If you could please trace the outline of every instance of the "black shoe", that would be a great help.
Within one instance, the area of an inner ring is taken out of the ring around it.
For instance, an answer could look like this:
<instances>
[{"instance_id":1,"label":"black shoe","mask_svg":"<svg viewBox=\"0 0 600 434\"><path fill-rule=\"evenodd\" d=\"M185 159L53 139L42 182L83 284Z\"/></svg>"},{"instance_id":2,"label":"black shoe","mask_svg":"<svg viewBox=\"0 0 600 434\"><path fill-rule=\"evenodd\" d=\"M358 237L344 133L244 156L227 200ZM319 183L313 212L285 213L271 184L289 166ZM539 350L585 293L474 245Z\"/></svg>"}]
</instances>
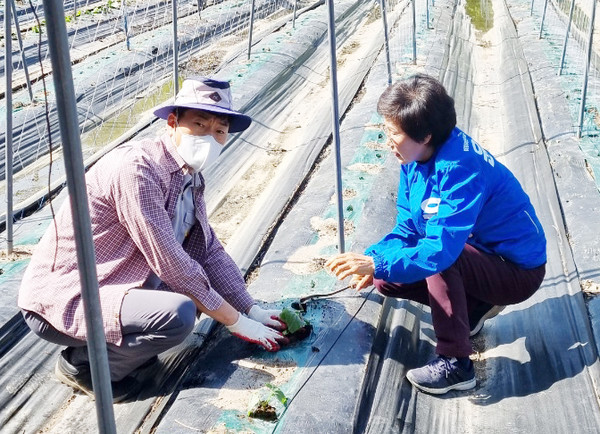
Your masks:
<instances>
[{"instance_id":1,"label":"black shoe","mask_svg":"<svg viewBox=\"0 0 600 434\"><path fill-rule=\"evenodd\" d=\"M441 355L424 366L408 371L406 377L415 387L423 391L433 394L443 394L451 390L467 390L475 387L476 383L474 368L472 363L468 358L459 361L457 358L449 358Z\"/></svg>"},{"instance_id":2,"label":"black shoe","mask_svg":"<svg viewBox=\"0 0 600 434\"><path fill-rule=\"evenodd\" d=\"M468 335L471 337L475 336L481 330L483 326L485 321L492 318L496 316L503 310L504 310L505 306L496 305L492 305L487 303L482 302L469 315L470 334Z\"/></svg>"},{"instance_id":3,"label":"black shoe","mask_svg":"<svg viewBox=\"0 0 600 434\"><path fill-rule=\"evenodd\" d=\"M70 350L69 347L61 352L55 366L55 374L58 379L65 384L75 389L84 393L93 399L94 397L90 368L87 363L75 366L70 363L68 354Z\"/></svg>"},{"instance_id":4,"label":"black shoe","mask_svg":"<svg viewBox=\"0 0 600 434\"><path fill-rule=\"evenodd\" d=\"M61 352L55 366L55 375L60 381L76 390L84 393L94 400L95 396L93 388L89 364L74 365L69 362L69 347ZM117 382L111 382L113 398L113 402L117 403L125 401L137 395L141 388L141 383L130 375Z\"/></svg>"},{"instance_id":5,"label":"black shoe","mask_svg":"<svg viewBox=\"0 0 600 434\"><path fill-rule=\"evenodd\" d=\"M111 382L112 388L113 399L113 403L118 403L122 402L135 401L138 395L142 388L143 384L134 377L129 375L119 381Z\"/></svg>"}]
</instances>

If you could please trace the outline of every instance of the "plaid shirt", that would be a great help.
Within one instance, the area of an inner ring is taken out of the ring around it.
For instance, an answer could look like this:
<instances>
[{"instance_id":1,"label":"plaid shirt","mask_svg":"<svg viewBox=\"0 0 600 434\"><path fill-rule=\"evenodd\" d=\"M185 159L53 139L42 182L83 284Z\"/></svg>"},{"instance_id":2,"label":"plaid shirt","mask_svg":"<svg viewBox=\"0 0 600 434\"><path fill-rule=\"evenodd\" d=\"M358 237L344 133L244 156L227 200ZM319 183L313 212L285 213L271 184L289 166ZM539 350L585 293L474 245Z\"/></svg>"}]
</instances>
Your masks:
<instances>
[{"instance_id":1,"label":"plaid shirt","mask_svg":"<svg viewBox=\"0 0 600 434\"><path fill-rule=\"evenodd\" d=\"M140 287L153 271L163 281L157 290L168 290L192 296L210 310L219 309L224 299L239 311L245 312L254 302L248 292L238 267L225 251L208 222L203 196L204 180L199 175L200 185L194 188L195 215L197 220L183 246L177 242L172 227L177 199L181 193L184 176L184 162L178 154L169 136L165 134L160 138L128 143L114 150L98 161L86 174L89 208L96 259L100 298L107 342L119 344L122 338L120 311L123 298L129 289ZM86 333L70 203L66 202L56 215L57 236L54 223L50 225L37 247L23 278L19 293L18 304L20 308L38 313L61 332L78 339L86 339Z\"/></svg>"}]
</instances>

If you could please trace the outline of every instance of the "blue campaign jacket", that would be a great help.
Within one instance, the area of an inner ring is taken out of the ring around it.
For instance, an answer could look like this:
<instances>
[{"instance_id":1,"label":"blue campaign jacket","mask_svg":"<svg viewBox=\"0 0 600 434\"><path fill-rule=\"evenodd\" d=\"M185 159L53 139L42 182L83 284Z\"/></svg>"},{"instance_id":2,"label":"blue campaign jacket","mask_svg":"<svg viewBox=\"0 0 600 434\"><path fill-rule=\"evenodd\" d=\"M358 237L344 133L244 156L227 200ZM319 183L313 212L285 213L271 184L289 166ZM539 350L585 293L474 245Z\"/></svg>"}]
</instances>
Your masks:
<instances>
[{"instance_id":1,"label":"blue campaign jacket","mask_svg":"<svg viewBox=\"0 0 600 434\"><path fill-rule=\"evenodd\" d=\"M397 223L393 230L380 241L366 249L365 254L373 257L375 265L374 277L391 282L406 283L418 281L445 270L455 262L467 243L485 252L498 255L526 269L538 267L546 262L546 240L543 230L528 196L512 173L472 139L458 128L454 128L450 136L427 162L421 163L415 162L402 166L397 201Z\"/></svg>"}]
</instances>

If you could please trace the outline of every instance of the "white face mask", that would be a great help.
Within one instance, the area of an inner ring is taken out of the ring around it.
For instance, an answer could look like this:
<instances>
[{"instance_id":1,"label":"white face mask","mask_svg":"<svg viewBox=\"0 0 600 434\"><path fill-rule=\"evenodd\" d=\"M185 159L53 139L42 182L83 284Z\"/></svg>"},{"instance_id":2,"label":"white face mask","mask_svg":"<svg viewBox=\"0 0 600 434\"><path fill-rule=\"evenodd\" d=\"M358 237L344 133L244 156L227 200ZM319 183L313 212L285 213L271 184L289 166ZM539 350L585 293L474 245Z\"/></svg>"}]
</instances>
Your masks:
<instances>
[{"instance_id":1,"label":"white face mask","mask_svg":"<svg viewBox=\"0 0 600 434\"><path fill-rule=\"evenodd\" d=\"M200 136L190 135L185 133L181 133L179 146L177 148L177 152L185 162L188 165L196 172L200 171L216 161L221 151L222 145L217 142L214 137L210 135Z\"/></svg>"}]
</instances>

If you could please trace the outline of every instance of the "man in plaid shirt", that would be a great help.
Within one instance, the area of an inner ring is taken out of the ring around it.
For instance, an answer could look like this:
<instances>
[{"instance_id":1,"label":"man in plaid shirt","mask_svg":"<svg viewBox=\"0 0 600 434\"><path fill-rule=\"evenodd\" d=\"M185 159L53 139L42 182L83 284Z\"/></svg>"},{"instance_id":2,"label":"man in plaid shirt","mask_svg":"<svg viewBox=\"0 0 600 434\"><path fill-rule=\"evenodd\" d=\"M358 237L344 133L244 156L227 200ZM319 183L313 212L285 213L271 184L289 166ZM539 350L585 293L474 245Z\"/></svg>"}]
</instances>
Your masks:
<instances>
[{"instance_id":1,"label":"man in plaid shirt","mask_svg":"<svg viewBox=\"0 0 600 434\"><path fill-rule=\"evenodd\" d=\"M223 324L236 336L258 344L269 351L276 351L285 339L279 331L286 327L279 318L280 311L260 309L246 290L245 283L237 266L225 251L208 222L203 194L204 182L201 171L217 158L230 132L244 131L251 123L251 118L232 110L230 83L200 77L185 80L173 104L158 108L154 113L167 121L167 130L161 137L124 144L103 157L91 168L86 177L91 222L95 248L100 297L114 397L117 402L131 393L133 371L157 359L156 355L182 342L193 329L197 312L203 312ZM34 333L50 342L67 346L57 361L55 373L64 383L93 396L86 343L87 333L84 317L70 204L66 201L40 242L22 281L18 302L27 323Z\"/></svg>"}]
</instances>

